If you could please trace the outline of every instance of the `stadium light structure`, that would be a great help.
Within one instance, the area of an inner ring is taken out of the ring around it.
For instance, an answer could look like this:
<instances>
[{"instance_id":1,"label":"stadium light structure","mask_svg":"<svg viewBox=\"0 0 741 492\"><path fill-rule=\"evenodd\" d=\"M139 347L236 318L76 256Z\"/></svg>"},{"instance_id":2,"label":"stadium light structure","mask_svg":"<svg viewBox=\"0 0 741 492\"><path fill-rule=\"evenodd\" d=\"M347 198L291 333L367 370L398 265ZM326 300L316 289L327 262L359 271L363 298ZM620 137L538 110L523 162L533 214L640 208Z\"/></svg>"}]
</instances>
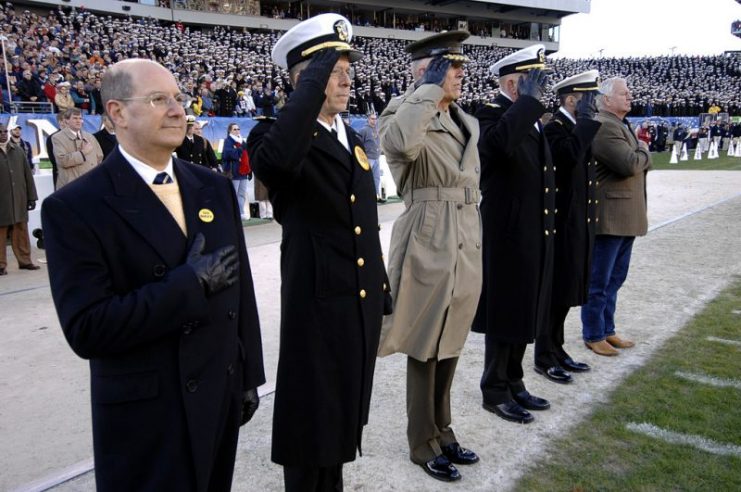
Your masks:
<instances>
[{"instance_id":1,"label":"stadium light structure","mask_svg":"<svg viewBox=\"0 0 741 492\"><path fill-rule=\"evenodd\" d=\"M7 89L8 93L8 107L11 108L12 96L9 76L8 67L8 60L6 55L6 51L5 42L9 39L5 36L0 36L0 43L2 46L2 51L4 64L4 68L6 80Z\"/></svg>"}]
</instances>

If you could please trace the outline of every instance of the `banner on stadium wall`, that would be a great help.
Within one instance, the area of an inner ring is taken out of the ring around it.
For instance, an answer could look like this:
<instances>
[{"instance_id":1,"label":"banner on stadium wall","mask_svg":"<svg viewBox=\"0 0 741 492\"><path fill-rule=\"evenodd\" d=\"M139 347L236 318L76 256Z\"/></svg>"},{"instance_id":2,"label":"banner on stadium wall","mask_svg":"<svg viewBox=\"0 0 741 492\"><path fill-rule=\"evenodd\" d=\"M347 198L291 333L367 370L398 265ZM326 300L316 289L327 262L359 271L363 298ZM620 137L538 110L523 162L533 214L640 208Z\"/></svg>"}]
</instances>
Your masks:
<instances>
[{"instance_id":1,"label":"banner on stadium wall","mask_svg":"<svg viewBox=\"0 0 741 492\"><path fill-rule=\"evenodd\" d=\"M58 130L55 114L38 114L25 113L10 115L0 115L0 121L10 126L18 124L22 125L22 138L32 144L35 157L39 159L48 159L46 144L47 137ZM247 118L211 117L213 118L198 118L197 120L203 127L203 136L209 140L218 152L222 151L223 141L227 135L227 128L230 123L238 123L245 137L257 123L255 119ZM680 123L689 128L695 128L699 122L698 116L693 117L628 117L631 124L635 128L645 121L658 124L662 122L670 126L674 123ZM101 117L97 115L84 115L83 130L93 134L102 127ZM358 130L366 124L366 117L350 117L350 124L354 129ZM741 117L735 117L736 120L741 120Z\"/></svg>"},{"instance_id":2,"label":"banner on stadium wall","mask_svg":"<svg viewBox=\"0 0 741 492\"><path fill-rule=\"evenodd\" d=\"M18 124L22 125L22 139L32 144L34 157L41 159L48 159L46 144L47 137L58 130L56 114L40 114L22 113L24 114L0 115L0 122L7 124L9 127ZM251 118L239 118L213 117L211 118L198 118L197 121L201 124L203 129L202 133L213 145L217 152L221 152L223 141L227 135L227 129L230 123L237 123L240 127L244 137L258 122ZM93 134L102 127L101 117L97 115L84 115L83 130ZM362 128L366 121L365 117L356 118L352 117L350 122L351 126L356 129Z\"/></svg>"}]
</instances>

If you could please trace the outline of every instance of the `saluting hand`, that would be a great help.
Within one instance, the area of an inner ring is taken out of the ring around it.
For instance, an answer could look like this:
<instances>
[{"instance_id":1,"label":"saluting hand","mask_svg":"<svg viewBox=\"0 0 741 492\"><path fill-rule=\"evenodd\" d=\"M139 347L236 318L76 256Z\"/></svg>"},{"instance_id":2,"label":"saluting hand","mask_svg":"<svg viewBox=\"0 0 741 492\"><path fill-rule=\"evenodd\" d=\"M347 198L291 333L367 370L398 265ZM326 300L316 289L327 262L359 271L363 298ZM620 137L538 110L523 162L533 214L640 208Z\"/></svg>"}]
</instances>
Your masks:
<instances>
[{"instance_id":1,"label":"saluting hand","mask_svg":"<svg viewBox=\"0 0 741 492\"><path fill-rule=\"evenodd\" d=\"M540 69L532 69L524 76L519 79L517 84L518 94L522 96L530 96L536 99L540 100L544 94L547 80L546 74Z\"/></svg>"},{"instance_id":2,"label":"saluting hand","mask_svg":"<svg viewBox=\"0 0 741 492\"><path fill-rule=\"evenodd\" d=\"M588 92L586 92L578 102L576 106L576 114L578 118L582 118L593 119L597 111L595 99L595 94L592 90Z\"/></svg>"},{"instance_id":3,"label":"saluting hand","mask_svg":"<svg viewBox=\"0 0 741 492\"><path fill-rule=\"evenodd\" d=\"M415 82L415 89L425 84L432 84L442 86L446 76L448 69L451 65L451 61L445 58L441 54L433 58L428 65L422 77Z\"/></svg>"}]
</instances>

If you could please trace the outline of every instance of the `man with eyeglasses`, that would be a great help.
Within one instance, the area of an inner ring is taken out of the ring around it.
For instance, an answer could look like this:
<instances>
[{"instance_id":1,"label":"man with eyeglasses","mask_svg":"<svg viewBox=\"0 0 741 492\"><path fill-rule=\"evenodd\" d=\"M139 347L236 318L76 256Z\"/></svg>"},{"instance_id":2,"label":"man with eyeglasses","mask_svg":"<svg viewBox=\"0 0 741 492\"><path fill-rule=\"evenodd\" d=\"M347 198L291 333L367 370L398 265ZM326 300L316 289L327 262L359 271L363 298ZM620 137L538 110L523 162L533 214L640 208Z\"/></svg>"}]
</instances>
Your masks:
<instances>
[{"instance_id":1,"label":"man with eyeglasses","mask_svg":"<svg viewBox=\"0 0 741 492\"><path fill-rule=\"evenodd\" d=\"M260 333L252 279L235 195L227 178L171 156L186 132L185 106L190 98L180 93L172 73L151 60L129 59L108 68L102 82L102 100L115 129L118 145L104 163L45 199L42 209L51 291L63 331L73 351L90 362L94 457L97 490L125 490L229 491L231 484L239 427L250 419L259 402L255 388L264 382Z\"/></svg>"},{"instance_id":2,"label":"man with eyeglasses","mask_svg":"<svg viewBox=\"0 0 741 492\"><path fill-rule=\"evenodd\" d=\"M382 317L391 305L380 243L375 189L369 161L355 132L339 116L347 107L352 79L350 65L362 56L351 47L352 27L347 19L337 14L323 14L299 23L281 37L272 51L273 62L289 71L294 91L275 120L263 120L251 130L247 143L255 175L267 185L276 220L282 224L281 265L281 340L274 406L272 460L284 467L285 488L289 491L342 491L342 465L355 459L369 411L374 368Z\"/></svg>"},{"instance_id":3,"label":"man with eyeglasses","mask_svg":"<svg viewBox=\"0 0 741 492\"><path fill-rule=\"evenodd\" d=\"M91 134L82 130L83 116L80 109L74 108L65 111L63 118L65 122L65 128L52 137L53 151L58 170L58 176L55 189L59 189L73 181L91 170L103 160L103 152L96 138Z\"/></svg>"}]
</instances>

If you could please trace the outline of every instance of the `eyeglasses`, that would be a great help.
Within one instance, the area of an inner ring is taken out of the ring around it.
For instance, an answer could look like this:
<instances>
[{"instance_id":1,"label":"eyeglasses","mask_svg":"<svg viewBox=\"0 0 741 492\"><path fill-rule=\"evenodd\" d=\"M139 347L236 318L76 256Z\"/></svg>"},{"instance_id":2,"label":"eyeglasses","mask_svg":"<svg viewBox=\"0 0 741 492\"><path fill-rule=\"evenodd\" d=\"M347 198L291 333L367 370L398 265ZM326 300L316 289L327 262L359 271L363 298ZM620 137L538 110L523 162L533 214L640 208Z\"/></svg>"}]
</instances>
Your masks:
<instances>
[{"instance_id":1,"label":"eyeglasses","mask_svg":"<svg viewBox=\"0 0 741 492\"><path fill-rule=\"evenodd\" d=\"M346 77L353 81L355 75L355 70L351 67L347 69L339 68L340 67L332 69L330 76L338 79Z\"/></svg>"},{"instance_id":2,"label":"eyeglasses","mask_svg":"<svg viewBox=\"0 0 741 492\"><path fill-rule=\"evenodd\" d=\"M160 108L169 107L173 102L177 105L186 108L190 105L192 99L189 95L182 93L173 96L163 93L156 92L146 96L126 98L121 98L116 100L123 101L135 101L139 100L148 102L153 108Z\"/></svg>"},{"instance_id":3,"label":"eyeglasses","mask_svg":"<svg viewBox=\"0 0 741 492\"><path fill-rule=\"evenodd\" d=\"M234 131L240 131L240 128L238 127L233 127L231 131L233 132Z\"/></svg>"}]
</instances>

